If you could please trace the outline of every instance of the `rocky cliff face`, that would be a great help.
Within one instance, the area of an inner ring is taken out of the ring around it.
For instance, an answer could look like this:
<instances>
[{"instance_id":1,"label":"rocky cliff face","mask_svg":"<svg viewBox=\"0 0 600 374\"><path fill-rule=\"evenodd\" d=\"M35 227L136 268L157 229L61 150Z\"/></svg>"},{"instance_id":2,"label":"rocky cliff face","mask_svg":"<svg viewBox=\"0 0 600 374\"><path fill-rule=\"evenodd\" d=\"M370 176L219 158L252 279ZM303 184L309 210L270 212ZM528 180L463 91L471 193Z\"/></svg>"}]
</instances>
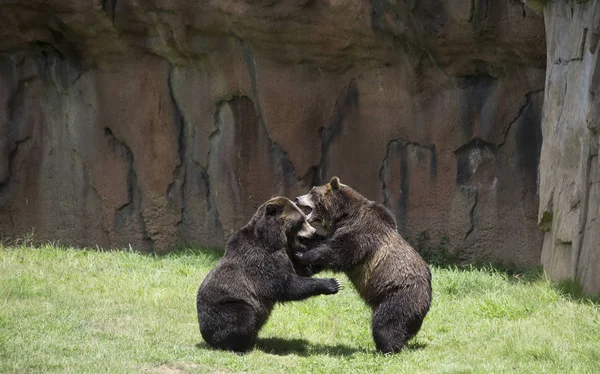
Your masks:
<instances>
[{"instance_id":1,"label":"rocky cliff face","mask_svg":"<svg viewBox=\"0 0 600 374\"><path fill-rule=\"evenodd\" d=\"M545 101L543 115L543 142L540 172L541 179L539 216L540 226L545 232L541 263L554 280L575 279L580 281L586 294L600 294L600 164L598 160L598 151L600 123L600 97L595 97L600 90L600 61L598 57L598 42L600 34L600 6L598 1L578 2L554 1L546 4L544 11L548 44Z\"/></svg>"},{"instance_id":2,"label":"rocky cliff face","mask_svg":"<svg viewBox=\"0 0 600 374\"><path fill-rule=\"evenodd\" d=\"M543 235L538 226L538 165L542 143L541 122L546 54L543 18L518 1L265 0L259 1L81 0L7 0L0 4L0 231L5 236L18 236L34 228L37 240L58 240L65 244L122 247L130 243L135 249L164 251L178 244L221 245L231 232L245 223L258 205L273 194L294 196L337 175L369 198L387 204L396 215L401 233L412 240L425 231L434 243L441 241L467 261L489 260L525 266L539 263Z\"/></svg>"}]
</instances>

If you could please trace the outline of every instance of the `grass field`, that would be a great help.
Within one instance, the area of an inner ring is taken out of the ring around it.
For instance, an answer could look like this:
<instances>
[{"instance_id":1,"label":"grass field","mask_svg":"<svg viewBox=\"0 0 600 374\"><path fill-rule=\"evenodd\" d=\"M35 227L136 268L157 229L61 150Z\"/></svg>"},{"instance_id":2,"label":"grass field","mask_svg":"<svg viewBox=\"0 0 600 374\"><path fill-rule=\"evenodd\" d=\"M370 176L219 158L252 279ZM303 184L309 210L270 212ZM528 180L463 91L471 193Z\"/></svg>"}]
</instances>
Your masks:
<instances>
[{"instance_id":1,"label":"grass field","mask_svg":"<svg viewBox=\"0 0 600 374\"><path fill-rule=\"evenodd\" d=\"M540 272L513 275L490 269L468 269L433 267L434 303L420 332L407 350L395 355L382 355L375 352L370 332L370 313L350 285L334 296L320 296L306 301L277 306L261 334L258 348L244 356L212 350L203 343L196 320L195 295L199 283L218 260L219 253L190 251L163 256L152 256L123 252L101 252L46 247L36 249L28 247L0 247L0 372L77 372L221 373L240 372L265 373L291 372L314 373L338 372L433 373L456 372L513 372L600 373L600 303L580 298L575 284L557 286L544 279Z\"/></svg>"}]
</instances>

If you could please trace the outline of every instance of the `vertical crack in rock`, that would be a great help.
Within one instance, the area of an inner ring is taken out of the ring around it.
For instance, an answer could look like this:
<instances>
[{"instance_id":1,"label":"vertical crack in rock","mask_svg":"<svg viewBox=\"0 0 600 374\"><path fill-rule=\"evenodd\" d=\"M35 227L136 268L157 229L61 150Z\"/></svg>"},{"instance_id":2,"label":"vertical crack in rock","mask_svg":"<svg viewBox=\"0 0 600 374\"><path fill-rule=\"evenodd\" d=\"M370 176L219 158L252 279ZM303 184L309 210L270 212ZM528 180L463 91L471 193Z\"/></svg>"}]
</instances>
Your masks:
<instances>
[{"instance_id":1,"label":"vertical crack in rock","mask_svg":"<svg viewBox=\"0 0 600 374\"><path fill-rule=\"evenodd\" d=\"M517 0L521 3L522 9L522 16L523 18L527 18L527 1L525 0Z\"/></svg>"},{"instance_id":2,"label":"vertical crack in rock","mask_svg":"<svg viewBox=\"0 0 600 374\"><path fill-rule=\"evenodd\" d=\"M118 0L102 0L102 7L104 11L109 17L111 19L113 26L115 23L115 18L116 14L115 12L117 1Z\"/></svg>"},{"instance_id":3,"label":"vertical crack in rock","mask_svg":"<svg viewBox=\"0 0 600 374\"><path fill-rule=\"evenodd\" d=\"M410 193L409 188L409 178L408 163L407 144L396 143L401 146L400 153L401 151L400 170L401 177L400 182L400 193L398 205L398 211L397 216L398 228L402 234L406 235L406 224L408 212L408 198Z\"/></svg>"},{"instance_id":4,"label":"vertical crack in rock","mask_svg":"<svg viewBox=\"0 0 600 374\"><path fill-rule=\"evenodd\" d=\"M26 94L27 86L39 77L34 75L22 78L18 80L14 93L8 98L6 107L7 111L7 125L4 126L6 130L3 141L0 138L0 144L4 141L6 155L0 155L0 157L6 157L4 165L5 170L0 169L0 193L2 193L3 185L7 185L14 170L14 161L20 147L31 140L30 134L19 134L19 130L10 125L16 120L19 120L25 116L25 112L29 109L25 107Z\"/></svg>"},{"instance_id":5,"label":"vertical crack in rock","mask_svg":"<svg viewBox=\"0 0 600 374\"><path fill-rule=\"evenodd\" d=\"M125 208L129 206L133 203L133 195L134 183L137 179L135 175L134 160L133 154L127 144L118 140L114 135L111 129L105 126L104 130L104 134L107 138L113 149L113 151L118 151L118 148L122 148L124 152L128 167L129 172L128 175L128 181L127 185L128 189L128 201L119 207L118 206L117 211L121 211Z\"/></svg>"},{"instance_id":6,"label":"vertical crack in rock","mask_svg":"<svg viewBox=\"0 0 600 374\"><path fill-rule=\"evenodd\" d=\"M167 198L169 202L173 200L173 190L177 185L180 180L181 182L179 187L180 191L180 213L176 225L178 225L182 223L185 207L185 185L187 177L186 150L186 132L187 124L185 118L174 94L172 79L173 79L174 68L171 66L168 78L168 84L169 94L173 107L175 119L174 120L176 124L178 133L178 162L173 172L173 181L168 185L167 192Z\"/></svg>"},{"instance_id":7,"label":"vertical crack in rock","mask_svg":"<svg viewBox=\"0 0 600 374\"><path fill-rule=\"evenodd\" d=\"M470 5L469 13L469 17L468 22L471 23L472 23L475 13L475 1L477 0L471 0Z\"/></svg>"},{"instance_id":8,"label":"vertical crack in rock","mask_svg":"<svg viewBox=\"0 0 600 374\"><path fill-rule=\"evenodd\" d=\"M19 150L23 145L31 142L31 136L26 136L25 138L18 140L14 143L13 149L10 150L7 156L8 158L8 167L7 174L4 180L0 180L0 208L3 208L7 201L10 197L9 186L10 188L10 180L14 167L14 161L17 155ZM16 228L13 217L12 206L8 204L7 209L10 220L11 228L11 232L8 236L8 239L14 238L16 235ZM0 236L0 240L5 239L4 237Z\"/></svg>"},{"instance_id":9,"label":"vertical crack in rock","mask_svg":"<svg viewBox=\"0 0 600 374\"><path fill-rule=\"evenodd\" d=\"M205 197L206 209L210 218L212 218L214 224L214 228L221 233L221 238L223 235L223 231L218 205L213 195L212 187L211 182L211 178L207 167L205 167L198 162L194 160L194 164L198 169L202 178L205 190ZM210 157L210 149L213 145L211 144L208 151L209 157ZM210 158L207 159L208 165L210 165ZM212 135L220 130L216 130Z\"/></svg>"},{"instance_id":10,"label":"vertical crack in rock","mask_svg":"<svg viewBox=\"0 0 600 374\"><path fill-rule=\"evenodd\" d=\"M211 162L212 148L216 147L216 143L221 132L221 122L219 118L219 113L224 102L219 102L216 106L215 114L213 119L214 129L212 133L208 137L209 146L208 147L206 160L207 164L206 167L195 161L194 162L199 169L206 189L205 198L206 206L210 216L214 218L216 227L222 234L223 230L218 206L212 192L211 180L209 172Z\"/></svg>"},{"instance_id":11,"label":"vertical crack in rock","mask_svg":"<svg viewBox=\"0 0 600 374\"><path fill-rule=\"evenodd\" d=\"M437 150L435 144L432 144L431 148L430 149L431 154L430 165L430 182L434 182L437 178Z\"/></svg>"},{"instance_id":12,"label":"vertical crack in rock","mask_svg":"<svg viewBox=\"0 0 600 374\"><path fill-rule=\"evenodd\" d=\"M510 138L511 148L516 146L514 157L511 157L509 165L517 170L521 183L521 190L525 199L527 195L539 195L539 170L541 150L543 141L542 136L542 126L541 109L543 101L543 90L535 90L525 94L525 102L519 109L516 115L509 123L506 127L500 143L496 145L496 149L499 153ZM499 161L497 168L500 168L507 163ZM497 169L499 173L502 170ZM501 152L506 156L505 152Z\"/></svg>"},{"instance_id":13,"label":"vertical crack in rock","mask_svg":"<svg viewBox=\"0 0 600 374\"><path fill-rule=\"evenodd\" d=\"M581 213L581 224L580 229L578 234L579 238L578 249L577 247L576 258L573 265L574 269L573 274L577 274L577 270L579 266L580 257L583 250L583 245L587 227L588 212L590 200L590 193L592 189L592 168L594 165L593 159L598 156L589 154L587 158L586 165L585 178L583 186L585 186L586 190L584 195L585 197L582 208Z\"/></svg>"},{"instance_id":14,"label":"vertical crack in rock","mask_svg":"<svg viewBox=\"0 0 600 374\"><path fill-rule=\"evenodd\" d=\"M8 153L8 168L6 177L4 180L0 180L0 195L3 191L3 189L7 186L14 169L14 160L16 157L19 149L22 145L31 142L31 136L27 136L22 139L17 140L13 143L13 147Z\"/></svg>"},{"instance_id":15,"label":"vertical crack in rock","mask_svg":"<svg viewBox=\"0 0 600 374\"><path fill-rule=\"evenodd\" d=\"M321 141L321 153L319 163L310 167L307 173L299 179L306 181L310 179L309 184L312 186L323 184L327 175L327 160L329 152L329 148L333 142L339 140L342 132L344 121L351 111L359 109L359 94L354 77L352 78L347 86L346 85L337 99L334 108L334 115L331 124L327 127L320 127L318 130L318 136Z\"/></svg>"},{"instance_id":16,"label":"vertical crack in rock","mask_svg":"<svg viewBox=\"0 0 600 374\"><path fill-rule=\"evenodd\" d=\"M383 204L387 207L389 207L390 195L389 191L387 187L386 180L387 169L389 168L389 160L391 152L391 147L394 142L397 142L397 140L393 139L388 142L386 148L386 153L381 165L379 172L379 176L381 188L383 196Z\"/></svg>"},{"instance_id":17,"label":"vertical crack in rock","mask_svg":"<svg viewBox=\"0 0 600 374\"><path fill-rule=\"evenodd\" d=\"M466 242L471 234L472 234L475 228L475 210L477 206L478 202L478 191L475 187L470 187L469 190L469 194L473 194L473 204L469 212L469 215L470 225L466 233L465 234L464 241Z\"/></svg>"},{"instance_id":18,"label":"vertical crack in rock","mask_svg":"<svg viewBox=\"0 0 600 374\"><path fill-rule=\"evenodd\" d=\"M468 22L479 29L480 23L484 22L488 19L489 15L489 0L471 0L469 14L469 20Z\"/></svg>"},{"instance_id":19,"label":"vertical crack in rock","mask_svg":"<svg viewBox=\"0 0 600 374\"><path fill-rule=\"evenodd\" d=\"M592 18L592 29L588 46L589 50L591 54L595 54L597 48L598 42L600 35L600 12L598 12L600 7L596 4Z\"/></svg>"},{"instance_id":20,"label":"vertical crack in rock","mask_svg":"<svg viewBox=\"0 0 600 374\"><path fill-rule=\"evenodd\" d=\"M391 139L386 146L386 153L381 165L379 172L379 177L384 199L384 205L396 212L395 213L399 232L406 236L406 219L408 212L408 202L410 191L409 149L412 147L418 148L430 152L431 159L429 166L433 169L437 168L436 154L434 145L425 145L415 142L397 139ZM390 191L387 181L390 177L391 167L391 163L394 159L399 161L399 167L400 181L398 203L397 207L392 207L392 193L395 191ZM430 170L430 177L435 178L435 176L431 177L437 172L434 170Z\"/></svg>"},{"instance_id":21,"label":"vertical crack in rock","mask_svg":"<svg viewBox=\"0 0 600 374\"><path fill-rule=\"evenodd\" d=\"M585 49L586 39L587 41L588 28L583 28L581 36L579 42L577 45L577 49L575 52L575 56L570 56L569 58L569 62L574 61L579 61L583 60Z\"/></svg>"},{"instance_id":22,"label":"vertical crack in rock","mask_svg":"<svg viewBox=\"0 0 600 374\"><path fill-rule=\"evenodd\" d=\"M254 98L253 103L260 122L265 127L263 114L261 106L257 80L256 63L254 57L251 52L245 40L240 39L240 43L245 61L251 81L251 85Z\"/></svg>"},{"instance_id":23,"label":"vertical crack in rock","mask_svg":"<svg viewBox=\"0 0 600 374\"><path fill-rule=\"evenodd\" d=\"M209 217L214 220L214 228L222 232L218 206L213 196L209 172L211 161L211 150L216 146L214 142L220 132L220 123L218 116L222 102L217 103L217 109L213 120L214 130L208 137L208 146L205 166L193 158L193 147L195 135L194 124L187 120L175 93L174 78L174 67L172 66L169 73L168 82L169 92L172 102L175 114L175 121L178 127L178 152L179 160L173 172L173 182L169 184L167 191L168 200L172 201L176 189L179 188L180 203L180 213L176 225L178 226L183 223L188 212L189 191L187 189L188 183L193 183L194 179L194 169L197 169L200 175L201 183L205 190L205 197L206 211Z\"/></svg>"},{"instance_id":24,"label":"vertical crack in rock","mask_svg":"<svg viewBox=\"0 0 600 374\"><path fill-rule=\"evenodd\" d=\"M489 16L489 1L491 0L484 0L484 4L485 10L484 15L484 19L487 19Z\"/></svg>"},{"instance_id":25,"label":"vertical crack in rock","mask_svg":"<svg viewBox=\"0 0 600 374\"><path fill-rule=\"evenodd\" d=\"M359 94L355 79L353 77L344 89L336 102L334 112L334 117L329 127L320 129L321 145L321 158L319 164L319 169L318 178L319 184L324 184L327 176L327 161L329 153L329 148L334 141L339 140L342 133L343 124L349 114L354 110L359 110Z\"/></svg>"},{"instance_id":26,"label":"vertical crack in rock","mask_svg":"<svg viewBox=\"0 0 600 374\"><path fill-rule=\"evenodd\" d=\"M456 165L456 183L458 190L468 201L472 201L472 205L469 209L469 225L465 234L464 239L465 245L468 246L475 244L469 239L476 230L476 219L475 214L479 199L479 192L477 186L494 184L498 173L497 156L497 148L494 144L478 139L473 139L472 141L464 145L455 151Z\"/></svg>"},{"instance_id":27,"label":"vertical crack in rock","mask_svg":"<svg viewBox=\"0 0 600 374\"><path fill-rule=\"evenodd\" d=\"M515 123L519 121L525 112L532 104L532 95L544 92L544 89L540 89L529 92L525 94L526 99L525 103L521 106L516 115L509 123L506 129L505 129L501 143L497 144L496 147L499 148L503 146L506 142L510 131L512 127Z\"/></svg>"},{"instance_id":28,"label":"vertical crack in rock","mask_svg":"<svg viewBox=\"0 0 600 374\"><path fill-rule=\"evenodd\" d=\"M154 243L147 230L145 221L141 211L141 193L138 186L133 153L126 143L116 138L110 128L104 127L104 133L115 152L123 154L128 166L128 179L127 183L128 201L116 209L114 221L116 225L135 214L142 230L142 240L148 244L151 250Z\"/></svg>"},{"instance_id":29,"label":"vertical crack in rock","mask_svg":"<svg viewBox=\"0 0 600 374\"><path fill-rule=\"evenodd\" d=\"M16 235L16 229L13 216L12 208L10 205L8 208L9 217L11 225L12 231L11 235L8 237ZM1 239L3 239L4 238L0 238Z\"/></svg>"},{"instance_id":30,"label":"vertical crack in rock","mask_svg":"<svg viewBox=\"0 0 600 374\"><path fill-rule=\"evenodd\" d=\"M84 74L88 72L88 70L82 69L72 81L71 80L70 87L73 87L79 80ZM81 96L84 96L83 92L81 90L77 90L83 95ZM88 105L92 105L90 104L88 103Z\"/></svg>"},{"instance_id":31,"label":"vertical crack in rock","mask_svg":"<svg viewBox=\"0 0 600 374\"><path fill-rule=\"evenodd\" d=\"M277 180L276 183L285 187L289 184L293 183L297 180L294 166L290 159L288 152L283 149L278 143L274 141L265 122L260 101L260 96L258 86L258 79L255 59L250 49L245 40L240 39L240 43L245 61L251 81L252 92L254 97L253 104L258 117L260 126L262 126L268 137L270 144L269 152L270 150L271 170L280 170L282 180Z\"/></svg>"}]
</instances>

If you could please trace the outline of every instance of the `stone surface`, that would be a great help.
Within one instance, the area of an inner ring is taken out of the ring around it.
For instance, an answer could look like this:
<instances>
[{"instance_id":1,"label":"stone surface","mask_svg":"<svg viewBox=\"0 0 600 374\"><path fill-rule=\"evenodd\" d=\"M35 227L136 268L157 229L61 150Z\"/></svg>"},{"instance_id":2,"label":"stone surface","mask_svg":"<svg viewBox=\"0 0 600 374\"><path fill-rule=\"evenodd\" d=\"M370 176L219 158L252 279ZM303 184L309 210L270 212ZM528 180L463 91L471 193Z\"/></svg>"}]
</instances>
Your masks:
<instances>
[{"instance_id":1,"label":"stone surface","mask_svg":"<svg viewBox=\"0 0 600 374\"><path fill-rule=\"evenodd\" d=\"M387 204L396 215L401 233L411 241L425 231L436 244L441 241L466 261L493 261L522 266L539 265L543 233L537 228L539 159L546 48L543 18L517 1L402 1L380 0L151 1L7 0L0 3L0 157L0 231L4 237L18 237L34 229L37 241L54 240L67 244L165 251L179 244L221 245L230 233L244 224L258 205L273 194L295 196L336 175L369 198Z\"/></svg>"},{"instance_id":2,"label":"stone surface","mask_svg":"<svg viewBox=\"0 0 600 374\"><path fill-rule=\"evenodd\" d=\"M575 279L580 281L587 294L600 294L600 200L598 150L600 96L596 97L600 89L600 64L597 47L600 22L600 6L598 1L577 2L554 1L546 3L544 10L548 46L545 97L542 126L543 139L540 168L540 204L538 216L540 226L545 232L541 263L554 280Z\"/></svg>"}]
</instances>

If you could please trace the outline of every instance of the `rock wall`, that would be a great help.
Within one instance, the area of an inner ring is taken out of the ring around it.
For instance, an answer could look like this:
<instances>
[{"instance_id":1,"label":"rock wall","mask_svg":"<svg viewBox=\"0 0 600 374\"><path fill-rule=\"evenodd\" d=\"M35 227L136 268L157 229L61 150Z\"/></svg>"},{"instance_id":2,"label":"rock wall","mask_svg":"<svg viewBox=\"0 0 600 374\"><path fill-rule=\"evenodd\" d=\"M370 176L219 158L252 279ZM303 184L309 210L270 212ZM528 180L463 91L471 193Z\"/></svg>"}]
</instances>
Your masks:
<instances>
[{"instance_id":1,"label":"rock wall","mask_svg":"<svg viewBox=\"0 0 600 374\"><path fill-rule=\"evenodd\" d=\"M165 251L179 244L222 245L228 234L245 223L259 204L273 194L295 196L335 175L371 199L385 203L396 213L401 233L412 240L425 231L434 243L441 241L466 261L495 261L521 266L538 265L543 234L537 226L539 164L546 47L543 18L518 1L266 0L259 1L81 0L11 0L0 3L0 231L4 237L15 237L34 229L37 241L54 240L79 246L132 247L144 251Z\"/></svg>"},{"instance_id":2,"label":"rock wall","mask_svg":"<svg viewBox=\"0 0 600 374\"><path fill-rule=\"evenodd\" d=\"M600 34L600 7L598 0L584 2L570 1L549 1L544 8L548 48L545 99L542 124L543 142L540 169L540 195L539 220L540 226L545 232L541 259L544 267L554 280L577 279L582 284L584 292L591 294L600 294L600 164L598 160L598 152L600 121L600 97L595 97L600 90L600 60L598 56L598 42Z\"/></svg>"}]
</instances>

